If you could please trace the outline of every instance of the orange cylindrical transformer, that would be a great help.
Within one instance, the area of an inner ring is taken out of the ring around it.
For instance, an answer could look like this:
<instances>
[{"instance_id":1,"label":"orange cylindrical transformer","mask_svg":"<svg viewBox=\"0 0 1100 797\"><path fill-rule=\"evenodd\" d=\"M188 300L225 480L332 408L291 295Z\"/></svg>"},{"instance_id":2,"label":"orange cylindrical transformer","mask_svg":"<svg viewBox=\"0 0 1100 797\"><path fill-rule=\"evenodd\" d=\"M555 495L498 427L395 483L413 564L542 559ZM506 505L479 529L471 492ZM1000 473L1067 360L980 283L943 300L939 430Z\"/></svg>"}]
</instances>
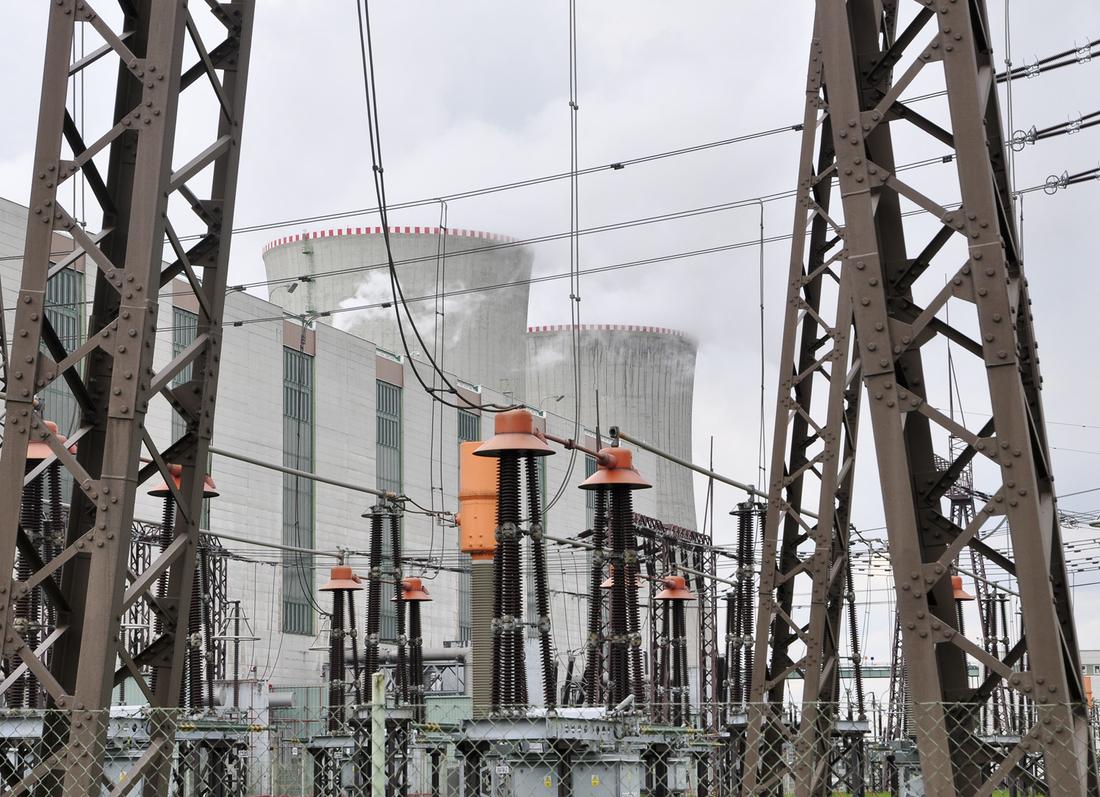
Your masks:
<instances>
[{"instance_id":1,"label":"orange cylindrical transformer","mask_svg":"<svg viewBox=\"0 0 1100 797\"><path fill-rule=\"evenodd\" d=\"M461 442L460 450L459 511L455 518L460 531L459 539L460 549L476 560L492 560L496 547L496 517L498 497L498 459L478 456L474 452L483 444L479 442Z\"/></svg>"}]
</instances>

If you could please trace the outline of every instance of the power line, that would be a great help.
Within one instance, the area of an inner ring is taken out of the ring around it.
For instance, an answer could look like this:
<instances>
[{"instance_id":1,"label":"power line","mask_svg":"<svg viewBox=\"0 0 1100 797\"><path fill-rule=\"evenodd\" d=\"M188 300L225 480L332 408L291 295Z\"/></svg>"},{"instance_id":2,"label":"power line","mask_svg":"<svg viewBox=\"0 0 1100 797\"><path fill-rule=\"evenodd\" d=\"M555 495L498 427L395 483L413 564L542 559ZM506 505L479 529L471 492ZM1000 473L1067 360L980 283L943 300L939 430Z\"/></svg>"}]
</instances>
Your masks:
<instances>
[{"instance_id":1,"label":"power line","mask_svg":"<svg viewBox=\"0 0 1100 797\"><path fill-rule=\"evenodd\" d=\"M797 193L793 190L785 190L730 201L590 227L492 243L454 252L451 257L474 255L573 238L573 236L598 234L716 213L791 198ZM306 274L253 281L230 286L229 291L244 291L252 288L300 282L310 282L320 278L340 276L390 267L392 257L385 262L353 266ZM954 154L948 153L897 166L895 174L954 161ZM1065 175L1065 186L1087 181L1098 174L1096 168L1073 175ZM423 255L392 261L394 265L407 265L434 260L436 255ZM1016 191L1016 195L1050 188L1052 177L1043 184ZM390 229L387 224L383 229L387 243ZM1070 130L1064 127L1059 135L1069 134Z\"/></svg>"},{"instance_id":2,"label":"power line","mask_svg":"<svg viewBox=\"0 0 1100 797\"><path fill-rule=\"evenodd\" d=\"M465 397L442 370L429 350L406 303L394 260L390 238L378 109L377 90L368 2L364 0L355 0L356 7L368 131L375 192L382 224L395 316L402 345L415 378L422 388L433 400L454 408L475 408L490 412L503 411L512 407L494 404L478 404ZM428 386L412 358L401 316L402 310L424 355L435 373L446 387L446 392L458 398L465 406L448 401L437 395L443 390Z\"/></svg>"},{"instance_id":3,"label":"power line","mask_svg":"<svg viewBox=\"0 0 1100 797\"><path fill-rule=\"evenodd\" d=\"M580 274L587 275L644 266L697 257L740 249L760 246L762 240L758 237L727 244L579 270ZM490 285L452 290L443 295L450 297L485 292L569 278L571 272L559 272ZM358 305L351 305L315 311L309 314L310 319L326 318L342 313L376 309L388 309L393 303L384 301ZM284 319L300 317L290 313L231 322L231 326L239 327L257 323L267 323ZM790 240L792 234L781 234L763 238L763 244L770 244ZM404 299L406 304L434 300L435 294ZM725 208L727 204L694 211L680 212L679 217L686 213L715 212L715 208ZM354 272L386 267L383 265L354 267ZM924 214L923 209L903 212L902 217ZM619 225L649 223L646 219L619 223ZM754 202L739 200L735 206L745 206ZM411 258L400 263L421 261L425 258ZM1042 185L1022 190L1027 191L1038 190ZM555 237L562 237L567 234L555 234ZM464 254L481 250L467 250ZM946 207L957 207L956 203Z\"/></svg>"},{"instance_id":4,"label":"power line","mask_svg":"<svg viewBox=\"0 0 1100 797\"><path fill-rule=\"evenodd\" d=\"M581 176L623 169L627 167L704 151L801 130L803 126L801 122L751 132L737 136L678 148L578 169L574 174ZM388 210L401 210L432 205L442 200L450 202L572 178L574 172L570 170L537 177L518 180L437 196L390 204ZM1093 52L1100 42L1097 38L1081 48L1074 48L1051 55L1010 71L996 74L997 83L1004 83L1010 79L1031 78L1062 67L1083 64L1093 57L1100 57L1100 51ZM293 226L377 214L381 208L375 206L242 226L232 230L232 234L244 234ZM945 95L944 90L906 99L910 104ZM185 236L180 240L193 240L200 236Z\"/></svg>"}]
</instances>

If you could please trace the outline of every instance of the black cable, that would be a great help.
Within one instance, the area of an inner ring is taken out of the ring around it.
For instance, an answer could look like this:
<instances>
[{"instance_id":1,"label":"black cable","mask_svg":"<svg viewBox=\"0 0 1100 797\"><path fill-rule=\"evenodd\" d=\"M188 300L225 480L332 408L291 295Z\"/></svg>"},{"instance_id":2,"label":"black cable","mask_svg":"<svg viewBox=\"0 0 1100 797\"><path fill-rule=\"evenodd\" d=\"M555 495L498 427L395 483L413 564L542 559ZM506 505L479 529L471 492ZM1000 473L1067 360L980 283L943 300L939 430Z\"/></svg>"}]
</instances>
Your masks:
<instances>
[{"instance_id":1,"label":"black cable","mask_svg":"<svg viewBox=\"0 0 1100 797\"><path fill-rule=\"evenodd\" d=\"M457 409L464 408L478 409L489 412L497 412L513 409L516 405L480 404L471 401L462 395L438 365L426 345L407 305L394 262L388 219L378 109L376 79L368 4L366 0L356 0L357 16L370 148L376 196L381 219L396 320L403 349L415 378L422 388L432 399ZM435 373L439 376L450 394L456 396L464 403L465 407L440 398L437 391L425 382L417 367L410 350L401 318L402 309L421 349Z\"/></svg>"},{"instance_id":2,"label":"black cable","mask_svg":"<svg viewBox=\"0 0 1100 797\"><path fill-rule=\"evenodd\" d=\"M626 167L745 142L789 132L800 132L803 128L801 122L752 132L732 137L583 168L575 172L579 176L622 169ZM451 201L477 197L508 190L512 190L570 178L574 172L568 171L518 180L438 196L391 204L389 210L402 210L431 205L442 200ZM379 207L370 207L236 227L230 233L235 235L379 213ZM1073 48L996 75L997 83L1003 83L1010 79L1029 77L1028 70L1040 74L1065 66L1086 63L1076 55L1081 48ZM1095 40L1084 46L1089 48L1088 58L1100 56L1100 52L1092 51L1100 44L1100 40ZM942 91L913 98L908 101L913 102L945 95ZM180 241L199 240L201 236L181 236ZM0 258L0 260L17 259L22 256Z\"/></svg>"}]
</instances>

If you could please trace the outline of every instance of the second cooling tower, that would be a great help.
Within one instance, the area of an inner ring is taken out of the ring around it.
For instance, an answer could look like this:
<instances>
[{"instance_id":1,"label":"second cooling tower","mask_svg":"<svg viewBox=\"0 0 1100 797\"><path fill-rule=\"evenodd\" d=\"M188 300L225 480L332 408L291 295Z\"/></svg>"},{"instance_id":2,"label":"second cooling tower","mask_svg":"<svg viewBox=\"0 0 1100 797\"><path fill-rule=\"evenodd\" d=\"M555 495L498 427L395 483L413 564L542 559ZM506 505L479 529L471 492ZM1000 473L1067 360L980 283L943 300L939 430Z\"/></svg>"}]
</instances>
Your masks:
<instances>
[{"instance_id":1,"label":"second cooling tower","mask_svg":"<svg viewBox=\"0 0 1100 797\"><path fill-rule=\"evenodd\" d=\"M407 318L401 317L408 350L419 361L432 352L442 368L466 381L486 386L522 401L525 397L525 334L532 260L530 251L504 236L477 231L428 227L391 227L389 237L395 267L405 299L424 343L417 342ZM264 247L263 258L269 280L291 280L272 287L271 300L295 314L334 312L318 317L396 354L405 353L393 305L385 237L381 227L353 227L309 232L277 239ZM439 304L432 298L441 291L445 299Z\"/></svg>"},{"instance_id":2,"label":"second cooling tower","mask_svg":"<svg viewBox=\"0 0 1100 797\"><path fill-rule=\"evenodd\" d=\"M527 394L530 403L570 417L575 403L573 340L574 330L578 336L581 389L580 420L585 429L596 429L596 391L599 395L601 430L605 436L610 425L618 425L627 433L681 458L691 459L692 409L696 344L678 331L658 327L590 324L574 327L567 325L530 327L527 334L528 352ZM646 475L654 485L659 520L695 530L696 521L692 473L658 457L655 473Z\"/></svg>"}]
</instances>

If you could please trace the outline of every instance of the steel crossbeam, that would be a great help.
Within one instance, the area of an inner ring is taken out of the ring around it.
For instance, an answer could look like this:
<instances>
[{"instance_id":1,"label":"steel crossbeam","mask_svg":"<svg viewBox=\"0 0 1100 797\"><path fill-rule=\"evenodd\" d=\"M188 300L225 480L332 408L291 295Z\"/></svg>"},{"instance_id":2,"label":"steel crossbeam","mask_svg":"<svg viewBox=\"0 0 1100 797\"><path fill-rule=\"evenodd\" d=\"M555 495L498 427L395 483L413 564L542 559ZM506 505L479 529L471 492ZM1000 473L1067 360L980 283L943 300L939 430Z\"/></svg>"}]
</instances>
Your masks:
<instances>
[{"instance_id":1,"label":"steel crossbeam","mask_svg":"<svg viewBox=\"0 0 1100 797\"><path fill-rule=\"evenodd\" d=\"M106 731L102 708L111 705L111 690L123 677L136 677L153 710L178 706L207 453L213 425L227 271L254 1L194 4L209 21L180 1L127 0L109 17L122 22L114 28L88 0L51 1L22 281L13 325L12 370L6 401L5 440L0 460L0 574L0 632L6 657L19 655L47 691L51 708L64 709L43 733L43 746L60 754L34 775L41 793L99 795L103 758L88 752L102 749ZM66 542L57 557L43 563L28 582L11 578L20 537L19 509L29 441L44 441L75 482ZM44 311L46 280L60 267L49 259L55 231L73 238L71 260L83 254L97 269L87 340L69 352L62 346ZM137 486L158 472L168 483L177 506L175 541L140 574L127 567ZM117 90L111 126L93 138L82 133L65 107L70 78L105 58L118 60ZM158 370L154 367L159 293L181 276L200 307L196 341ZM29 650L13 620L15 599L51 572L61 588L42 591L58 612L58 629L48 650ZM192 156L180 153L177 112L181 92L209 89L217 116L215 138ZM46 427L35 403L35 394L62 378L80 406L79 447L76 456ZM166 721L158 738L128 773L132 783L144 778L143 793L167 794L174 728ZM162 615L162 632L131 657L120 635L120 616L140 598ZM91 236L74 220L76 209L64 207L62 189L82 175L104 216L101 232ZM178 440L158 445L144 423L151 402L162 398L185 420L187 432ZM92 56L72 61L73 44L83 27L104 43ZM167 595L158 598L147 588L166 573ZM185 248L177 231L198 227L198 239ZM169 462L184 467L178 488L166 467ZM190 366L191 380L173 388L173 378ZM202 37L210 29L217 33L213 48ZM164 265L165 240L171 255Z\"/></svg>"},{"instance_id":2,"label":"steel crossbeam","mask_svg":"<svg viewBox=\"0 0 1100 797\"><path fill-rule=\"evenodd\" d=\"M1023 757L1042 752L1046 794L1097 794L1096 760L1090 737L1053 488L1030 303L1014 223L985 3L980 0L818 0L812 44L767 513L743 794L773 793L783 779L782 743L789 737L800 754L794 774L796 795L825 794L829 740L836 723L838 622L848 547L849 517L861 394L872 431L899 610L901 638L925 793L932 795L989 795ZM1002 660L958 630L950 575L959 551L969 546L1003 570L1021 596L1026 652L1014 650ZM949 341L959 350L993 414L981 428L953 420L935 408L935 380L925 378L924 363ZM1034 704L1033 720L1014 749L985 746L979 737L978 709L999 683ZM940 147L959 206L939 205L895 168L894 149L926 149ZM940 506L963 470L979 460L1000 486L965 528ZM795 673L805 677L800 727L787 728L779 713L786 678ZM945 89L937 113L916 110L905 93L918 78L924 95L933 82ZM977 536L984 522L1001 515L1010 529L1007 550L995 550ZM946 470L936 467L933 447L952 435L960 441ZM969 686L967 658L986 667L994 683ZM796 582L811 594L808 611L793 605Z\"/></svg>"}]
</instances>

